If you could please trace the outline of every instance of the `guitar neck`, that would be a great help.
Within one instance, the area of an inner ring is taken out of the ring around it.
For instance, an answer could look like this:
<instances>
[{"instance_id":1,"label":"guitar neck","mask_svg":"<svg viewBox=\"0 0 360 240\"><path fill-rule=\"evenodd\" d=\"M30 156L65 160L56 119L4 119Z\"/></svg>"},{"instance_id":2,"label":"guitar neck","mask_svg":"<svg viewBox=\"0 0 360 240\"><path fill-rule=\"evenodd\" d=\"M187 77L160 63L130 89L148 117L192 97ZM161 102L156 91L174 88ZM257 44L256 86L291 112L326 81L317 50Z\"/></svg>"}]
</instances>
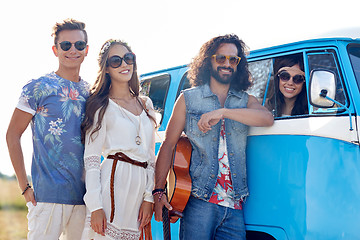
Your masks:
<instances>
[{"instance_id":1,"label":"guitar neck","mask_svg":"<svg viewBox=\"0 0 360 240\"><path fill-rule=\"evenodd\" d=\"M168 209L164 206L163 209L162 213L163 223L163 232L164 240L171 240L170 225L170 221Z\"/></svg>"}]
</instances>

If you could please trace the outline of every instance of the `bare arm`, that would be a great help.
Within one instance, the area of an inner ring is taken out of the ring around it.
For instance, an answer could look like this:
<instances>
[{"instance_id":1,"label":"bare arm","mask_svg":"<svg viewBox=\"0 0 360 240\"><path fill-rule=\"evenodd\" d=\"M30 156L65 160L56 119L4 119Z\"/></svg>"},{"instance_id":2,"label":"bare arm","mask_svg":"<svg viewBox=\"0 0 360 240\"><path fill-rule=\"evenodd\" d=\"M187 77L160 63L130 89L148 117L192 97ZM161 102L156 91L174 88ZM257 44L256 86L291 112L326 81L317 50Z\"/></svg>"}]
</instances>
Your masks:
<instances>
[{"instance_id":1,"label":"bare arm","mask_svg":"<svg viewBox=\"0 0 360 240\"><path fill-rule=\"evenodd\" d=\"M165 139L160 148L157 159L156 163L155 174L155 188L157 189L161 188L162 190L165 186L166 179L171 163L172 154L175 146L185 126L186 114L186 109L184 96L181 94L175 104L173 112L167 127L165 135ZM161 203L155 195L154 203L155 201L155 221L162 221L162 208L164 205L171 210L171 207L163 196Z\"/></svg>"},{"instance_id":2,"label":"bare arm","mask_svg":"<svg viewBox=\"0 0 360 240\"><path fill-rule=\"evenodd\" d=\"M263 127L268 126L273 126L274 119L272 115L265 107L261 105L255 97L249 94L249 98L247 108L233 109L222 108L203 114L200 119L198 123L199 128L202 132L206 132L210 130L212 126L218 123L222 118L226 118L234 120L242 123L249 126Z\"/></svg>"},{"instance_id":3,"label":"bare arm","mask_svg":"<svg viewBox=\"0 0 360 240\"><path fill-rule=\"evenodd\" d=\"M103 209L98 209L98 210L91 212L91 228L97 233L103 236L105 236L105 230L107 227L107 222L105 213Z\"/></svg>"},{"instance_id":4,"label":"bare arm","mask_svg":"<svg viewBox=\"0 0 360 240\"><path fill-rule=\"evenodd\" d=\"M9 153L18 181L20 187L22 191L27 187L28 181L26 172L25 167L23 153L21 145L21 138L23 134L33 117L30 113L25 112L16 108L11 119L7 132L6 137L8 148ZM36 205L36 202L34 196L33 189L28 189L24 195L26 202L32 201L33 204Z\"/></svg>"},{"instance_id":5,"label":"bare arm","mask_svg":"<svg viewBox=\"0 0 360 240\"><path fill-rule=\"evenodd\" d=\"M153 213L153 203L151 202L143 201L142 205L141 205L139 213L138 220L140 222L139 231L141 231L151 220Z\"/></svg>"}]
</instances>

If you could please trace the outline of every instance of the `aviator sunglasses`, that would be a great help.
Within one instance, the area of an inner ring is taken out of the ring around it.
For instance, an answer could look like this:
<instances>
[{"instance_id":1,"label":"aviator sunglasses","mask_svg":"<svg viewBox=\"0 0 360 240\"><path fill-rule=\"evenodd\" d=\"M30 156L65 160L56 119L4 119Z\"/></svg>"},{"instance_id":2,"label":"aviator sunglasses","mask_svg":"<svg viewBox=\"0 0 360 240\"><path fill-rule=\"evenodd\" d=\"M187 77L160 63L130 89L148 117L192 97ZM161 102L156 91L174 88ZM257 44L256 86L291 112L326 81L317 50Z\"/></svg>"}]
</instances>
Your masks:
<instances>
[{"instance_id":1,"label":"aviator sunglasses","mask_svg":"<svg viewBox=\"0 0 360 240\"><path fill-rule=\"evenodd\" d=\"M305 76L301 75L298 74L298 75L293 76L293 78L290 74L290 73L286 71L283 71L279 73L278 74L279 79L285 82L289 81L291 77L292 77L293 81L296 84L300 84L304 82L305 82Z\"/></svg>"},{"instance_id":2,"label":"aviator sunglasses","mask_svg":"<svg viewBox=\"0 0 360 240\"><path fill-rule=\"evenodd\" d=\"M216 63L220 64L224 64L227 59L229 60L230 65L237 66L240 62L241 58L237 56L230 56L220 55L222 54L216 55L216 54L211 56L215 59Z\"/></svg>"},{"instance_id":3,"label":"aviator sunglasses","mask_svg":"<svg viewBox=\"0 0 360 240\"><path fill-rule=\"evenodd\" d=\"M123 58L117 55L115 55L111 57L107 60L107 65L113 68L117 68L121 66L123 59L127 65L133 65L135 63L136 59L135 53L129 52L123 56Z\"/></svg>"},{"instance_id":4,"label":"aviator sunglasses","mask_svg":"<svg viewBox=\"0 0 360 240\"><path fill-rule=\"evenodd\" d=\"M74 43L72 43L68 41L64 41L58 44L60 45L60 46L63 51L68 51L72 46L73 44L77 50L80 51L84 50L86 47L87 43L84 41L77 41Z\"/></svg>"}]
</instances>

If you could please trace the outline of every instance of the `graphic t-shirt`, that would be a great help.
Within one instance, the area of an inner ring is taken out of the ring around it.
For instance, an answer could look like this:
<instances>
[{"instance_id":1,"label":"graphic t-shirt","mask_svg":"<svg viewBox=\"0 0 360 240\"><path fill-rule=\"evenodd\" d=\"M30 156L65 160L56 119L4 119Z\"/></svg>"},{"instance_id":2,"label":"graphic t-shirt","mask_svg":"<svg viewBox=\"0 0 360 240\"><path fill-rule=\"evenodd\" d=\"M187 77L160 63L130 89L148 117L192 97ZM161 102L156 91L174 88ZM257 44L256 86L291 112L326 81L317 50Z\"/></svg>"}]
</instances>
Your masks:
<instances>
[{"instance_id":1,"label":"graphic t-shirt","mask_svg":"<svg viewBox=\"0 0 360 240\"><path fill-rule=\"evenodd\" d=\"M81 141L80 126L84 117L85 103L89 95L89 87L88 83L80 79L80 82L74 82L61 78L53 72L37 79L32 80L24 86L18 103L17 108L33 115L31 125L32 131L33 147L32 168L31 172L36 201L41 202L45 202L76 205L79 204L84 204L83 199L85 191L83 171L84 173L84 163L83 159L84 147Z\"/></svg>"},{"instance_id":2,"label":"graphic t-shirt","mask_svg":"<svg viewBox=\"0 0 360 240\"><path fill-rule=\"evenodd\" d=\"M241 201L235 201L233 196L234 196L230 170L228 158L227 154L226 141L225 126L225 122L223 118L220 132L219 147L218 157L219 165L219 169L216 184L209 202L217 204L223 206L235 209L242 209Z\"/></svg>"}]
</instances>

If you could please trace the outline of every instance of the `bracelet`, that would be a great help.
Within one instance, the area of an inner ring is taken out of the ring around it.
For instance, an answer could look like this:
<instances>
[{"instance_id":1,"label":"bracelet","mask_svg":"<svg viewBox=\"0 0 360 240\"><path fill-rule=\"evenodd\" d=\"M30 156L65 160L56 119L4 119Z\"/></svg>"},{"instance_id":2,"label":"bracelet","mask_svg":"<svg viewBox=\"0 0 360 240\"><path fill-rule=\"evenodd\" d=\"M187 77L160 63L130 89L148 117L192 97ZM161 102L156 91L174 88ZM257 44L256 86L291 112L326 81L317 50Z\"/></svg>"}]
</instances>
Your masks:
<instances>
[{"instance_id":1,"label":"bracelet","mask_svg":"<svg viewBox=\"0 0 360 240\"><path fill-rule=\"evenodd\" d=\"M164 192L164 189L155 189L152 191L152 195L155 195L161 192Z\"/></svg>"},{"instance_id":2,"label":"bracelet","mask_svg":"<svg viewBox=\"0 0 360 240\"><path fill-rule=\"evenodd\" d=\"M163 191L158 191L154 193L153 196L157 195L158 193L159 195L158 200L160 203L162 196L166 193Z\"/></svg>"},{"instance_id":3,"label":"bracelet","mask_svg":"<svg viewBox=\"0 0 360 240\"><path fill-rule=\"evenodd\" d=\"M26 191L30 188L31 188L31 186L28 182L27 185L23 192L22 191L22 195L24 195Z\"/></svg>"},{"instance_id":4,"label":"bracelet","mask_svg":"<svg viewBox=\"0 0 360 240\"><path fill-rule=\"evenodd\" d=\"M160 203L162 196L163 196L165 192L163 191L164 192L160 192L158 200Z\"/></svg>"}]
</instances>

